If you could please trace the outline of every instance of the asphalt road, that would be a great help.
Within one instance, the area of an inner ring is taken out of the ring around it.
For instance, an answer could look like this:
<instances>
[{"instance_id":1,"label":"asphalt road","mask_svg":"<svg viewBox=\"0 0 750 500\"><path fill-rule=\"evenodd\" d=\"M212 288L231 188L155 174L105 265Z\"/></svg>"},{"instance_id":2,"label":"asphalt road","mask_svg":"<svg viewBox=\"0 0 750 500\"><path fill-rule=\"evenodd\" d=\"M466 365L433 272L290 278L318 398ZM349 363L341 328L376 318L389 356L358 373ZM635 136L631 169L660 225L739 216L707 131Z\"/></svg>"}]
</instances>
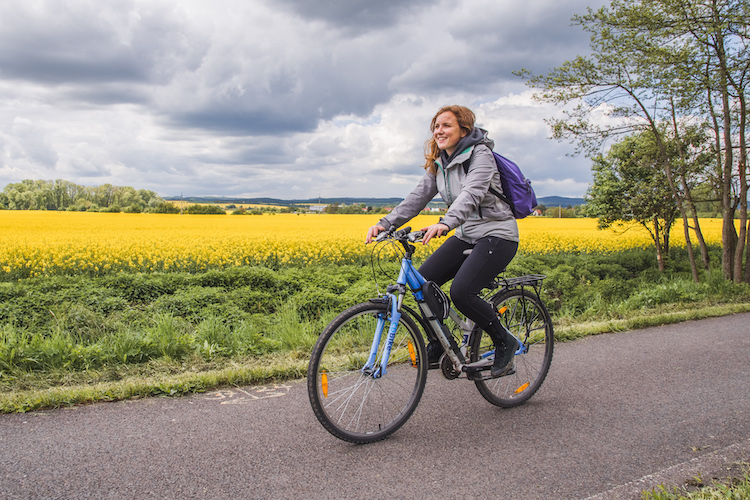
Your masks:
<instances>
[{"instance_id":1,"label":"asphalt road","mask_svg":"<svg viewBox=\"0 0 750 500\"><path fill-rule=\"evenodd\" d=\"M486 404L470 381L445 379L432 370L420 406L406 425L384 442L358 446L339 441L324 430L310 410L304 381L261 387L243 387L179 398L159 398L0 416L0 498L409 498L603 499L638 498L638 491L659 484L674 484L699 474L705 478L719 473L729 461L750 459L750 313L590 338L556 345L551 371L542 389L525 405L508 411Z\"/></svg>"}]
</instances>

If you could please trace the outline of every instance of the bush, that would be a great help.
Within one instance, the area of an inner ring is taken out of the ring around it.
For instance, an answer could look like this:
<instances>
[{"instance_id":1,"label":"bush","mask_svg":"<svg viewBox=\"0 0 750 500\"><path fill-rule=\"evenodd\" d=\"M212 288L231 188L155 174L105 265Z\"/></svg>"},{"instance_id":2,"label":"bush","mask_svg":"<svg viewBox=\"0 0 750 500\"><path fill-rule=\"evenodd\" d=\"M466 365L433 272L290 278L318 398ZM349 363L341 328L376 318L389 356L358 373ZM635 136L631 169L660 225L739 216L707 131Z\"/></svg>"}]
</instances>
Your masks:
<instances>
[{"instance_id":1,"label":"bush","mask_svg":"<svg viewBox=\"0 0 750 500\"><path fill-rule=\"evenodd\" d=\"M180 213L180 208L172 203L168 202L161 202L148 209L150 213L175 214Z\"/></svg>"},{"instance_id":2,"label":"bush","mask_svg":"<svg viewBox=\"0 0 750 500\"><path fill-rule=\"evenodd\" d=\"M195 204L187 207L184 212L188 214L215 214L226 215L225 210L220 207L216 205L201 205Z\"/></svg>"},{"instance_id":3,"label":"bush","mask_svg":"<svg viewBox=\"0 0 750 500\"><path fill-rule=\"evenodd\" d=\"M143 303L150 302L163 295L174 293L177 289L187 281L188 277L185 273L165 273L143 274L139 273L131 274L124 273L113 276L106 276L100 279L103 285L109 288L116 295L128 301L136 303Z\"/></svg>"},{"instance_id":4,"label":"bush","mask_svg":"<svg viewBox=\"0 0 750 500\"><path fill-rule=\"evenodd\" d=\"M151 309L157 313L166 313L193 321L201 319L206 308L213 305L223 303L227 300L223 288L211 287L190 286L190 287L177 290L174 294L159 296L151 305Z\"/></svg>"},{"instance_id":5,"label":"bush","mask_svg":"<svg viewBox=\"0 0 750 500\"><path fill-rule=\"evenodd\" d=\"M274 269L246 266L196 273L124 273L102 277L70 276L42 277L0 283L0 381L28 372L56 370L88 370L161 359L178 360L260 355L282 349L306 354L332 316L350 306L376 296L376 288L370 267L323 265ZM670 266L666 274L658 273L651 250L609 254L578 254L518 255L509 266L507 276L542 273L549 277L544 281L543 299L556 319L565 316L597 320L670 304L691 304L697 301L712 302L750 301L750 286L725 281L718 270L697 285L678 262ZM387 264L383 276L378 276L380 291L395 278L399 266Z\"/></svg>"}]
</instances>

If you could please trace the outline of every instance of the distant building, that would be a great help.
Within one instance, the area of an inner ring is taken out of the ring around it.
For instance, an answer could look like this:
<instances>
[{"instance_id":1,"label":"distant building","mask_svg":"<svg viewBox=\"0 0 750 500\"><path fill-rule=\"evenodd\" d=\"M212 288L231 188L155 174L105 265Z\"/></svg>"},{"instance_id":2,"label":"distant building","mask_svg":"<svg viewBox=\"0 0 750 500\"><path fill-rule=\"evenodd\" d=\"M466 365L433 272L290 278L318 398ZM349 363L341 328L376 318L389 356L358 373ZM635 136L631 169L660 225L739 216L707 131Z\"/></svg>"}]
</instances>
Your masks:
<instances>
[{"instance_id":1,"label":"distant building","mask_svg":"<svg viewBox=\"0 0 750 500\"><path fill-rule=\"evenodd\" d=\"M328 205L312 205L307 208L311 212L323 213Z\"/></svg>"}]
</instances>

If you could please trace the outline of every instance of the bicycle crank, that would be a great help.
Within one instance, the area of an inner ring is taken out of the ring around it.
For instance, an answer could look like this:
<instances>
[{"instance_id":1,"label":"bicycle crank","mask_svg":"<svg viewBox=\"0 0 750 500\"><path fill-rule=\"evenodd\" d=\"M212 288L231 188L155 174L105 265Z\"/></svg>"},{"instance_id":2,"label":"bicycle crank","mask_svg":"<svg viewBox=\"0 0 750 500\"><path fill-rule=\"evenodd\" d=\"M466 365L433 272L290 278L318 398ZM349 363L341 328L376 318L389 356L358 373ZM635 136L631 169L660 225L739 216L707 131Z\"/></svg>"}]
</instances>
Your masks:
<instances>
[{"instance_id":1,"label":"bicycle crank","mask_svg":"<svg viewBox=\"0 0 750 500\"><path fill-rule=\"evenodd\" d=\"M452 361L449 356L444 353L440 359L440 366L442 373L446 379L451 380L458 378L461 373L455 369Z\"/></svg>"}]
</instances>

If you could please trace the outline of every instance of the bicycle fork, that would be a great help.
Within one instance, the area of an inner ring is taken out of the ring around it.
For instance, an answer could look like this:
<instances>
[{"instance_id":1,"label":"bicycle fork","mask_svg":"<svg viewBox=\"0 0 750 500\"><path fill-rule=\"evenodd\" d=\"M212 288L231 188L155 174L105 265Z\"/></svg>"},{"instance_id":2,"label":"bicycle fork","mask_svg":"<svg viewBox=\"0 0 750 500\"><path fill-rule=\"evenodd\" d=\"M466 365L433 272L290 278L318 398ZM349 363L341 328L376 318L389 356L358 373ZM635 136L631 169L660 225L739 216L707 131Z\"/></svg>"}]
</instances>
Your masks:
<instances>
[{"instance_id":1,"label":"bicycle fork","mask_svg":"<svg viewBox=\"0 0 750 500\"><path fill-rule=\"evenodd\" d=\"M388 306L385 312L378 315L376 329L368 359L366 363L360 371L365 374L377 379L387 374L387 366L401 317L401 306L405 293L405 286L396 297L389 290L386 296ZM378 360L378 349L380 344L387 320L389 321L389 325L384 348L382 352L380 360Z\"/></svg>"}]
</instances>

